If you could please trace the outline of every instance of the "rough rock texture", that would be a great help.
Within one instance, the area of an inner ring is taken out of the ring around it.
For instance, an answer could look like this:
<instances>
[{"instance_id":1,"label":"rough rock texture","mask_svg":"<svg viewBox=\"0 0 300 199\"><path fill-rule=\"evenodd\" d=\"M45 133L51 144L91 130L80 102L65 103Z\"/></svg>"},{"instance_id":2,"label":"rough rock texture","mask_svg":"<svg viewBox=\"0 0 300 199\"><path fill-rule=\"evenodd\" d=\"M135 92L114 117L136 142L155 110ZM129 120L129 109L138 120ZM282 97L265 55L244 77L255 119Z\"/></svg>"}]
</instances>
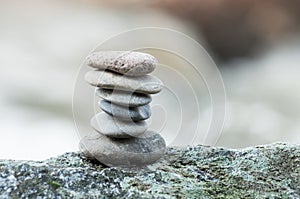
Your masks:
<instances>
[{"instance_id":1,"label":"rough rock texture","mask_svg":"<svg viewBox=\"0 0 300 199\"><path fill-rule=\"evenodd\" d=\"M201 146L182 148L169 148L165 156L155 164L142 169L130 169L108 168L86 159L77 153L67 153L61 156L41 162L4 160L0 161L0 198L40 197L55 198L128 198L300 198L300 145L278 143L238 150L231 150L219 148Z\"/></svg>"}]
</instances>

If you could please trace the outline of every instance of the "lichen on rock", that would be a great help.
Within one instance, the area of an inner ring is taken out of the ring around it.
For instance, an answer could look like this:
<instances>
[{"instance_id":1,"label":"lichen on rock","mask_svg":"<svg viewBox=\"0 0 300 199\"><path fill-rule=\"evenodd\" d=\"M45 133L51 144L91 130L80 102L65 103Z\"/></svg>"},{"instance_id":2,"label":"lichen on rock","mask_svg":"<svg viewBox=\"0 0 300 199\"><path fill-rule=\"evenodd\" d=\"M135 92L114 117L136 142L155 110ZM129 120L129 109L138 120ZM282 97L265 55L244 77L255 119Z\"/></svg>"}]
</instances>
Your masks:
<instances>
[{"instance_id":1,"label":"lichen on rock","mask_svg":"<svg viewBox=\"0 0 300 199\"><path fill-rule=\"evenodd\" d=\"M75 152L66 154L40 162L28 161L0 160L0 198L101 198L300 198L300 146L283 143L274 144L266 145L237 150L203 146L197 146L182 148L169 148L164 157L154 164L144 168L125 169L119 168L110 168L88 159Z\"/></svg>"}]
</instances>

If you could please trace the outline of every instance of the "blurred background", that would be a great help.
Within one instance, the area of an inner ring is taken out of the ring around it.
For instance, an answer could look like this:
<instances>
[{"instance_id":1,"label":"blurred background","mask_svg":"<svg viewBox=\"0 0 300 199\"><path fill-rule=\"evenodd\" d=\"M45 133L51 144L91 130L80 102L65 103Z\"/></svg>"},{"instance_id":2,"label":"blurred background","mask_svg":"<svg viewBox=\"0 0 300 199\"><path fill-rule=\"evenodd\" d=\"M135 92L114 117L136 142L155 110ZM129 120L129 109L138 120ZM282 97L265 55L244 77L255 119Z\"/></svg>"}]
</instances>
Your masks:
<instances>
[{"instance_id":1,"label":"blurred background","mask_svg":"<svg viewBox=\"0 0 300 199\"><path fill-rule=\"evenodd\" d=\"M0 159L29 159L40 160L69 151L76 151L79 140L72 117L72 94L77 72L86 55L100 43L113 35L134 28L149 26L170 28L191 36L202 44L217 64L222 75L227 94L226 119L223 132L216 145L237 148L280 141L300 143L300 44L300 1L294 0L285 1L277 0L246 0L242 1L226 0L195 0L151 1L139 0L123 1L119 0L109 1L61 1L55 0L44 1L30 0L26 1L0 0L0 105Z\"/></svg>"}]
</instances>

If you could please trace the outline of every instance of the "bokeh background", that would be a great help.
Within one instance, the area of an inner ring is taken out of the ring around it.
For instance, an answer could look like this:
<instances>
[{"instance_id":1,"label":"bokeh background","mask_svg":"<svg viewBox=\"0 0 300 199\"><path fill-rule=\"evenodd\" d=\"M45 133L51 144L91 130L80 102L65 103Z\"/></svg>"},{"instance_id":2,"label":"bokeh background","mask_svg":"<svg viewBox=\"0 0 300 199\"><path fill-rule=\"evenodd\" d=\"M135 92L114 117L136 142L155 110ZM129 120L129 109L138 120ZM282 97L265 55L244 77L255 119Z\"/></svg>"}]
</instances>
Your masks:
<instances>
[{"instance_id":1,"label":"bokeh background","mask_svg":"<svg viewBox=\"0 0 300 199\"><path fill-rule=\"evenodd\" d=\"M174 29L190 36L200 42L215 61L222 75L227 94L226 119L223 132L217 143L218 146L237 148L280 141L300 143L300 44L300 2L296 0L283 1L279 0L246 0L242 1L226 0L148 1L144 0L124 1L119 0L109 1L61 1L55 0L43 1L31 0L27 1L1 0L0 5L0 108L0 159L29 159L40 160L69 151L76 151L79 140L72 117L72 94L77 72L87 54L101 42L114 35L133 28L152 26Z\"/></svg>"}]
</instances>

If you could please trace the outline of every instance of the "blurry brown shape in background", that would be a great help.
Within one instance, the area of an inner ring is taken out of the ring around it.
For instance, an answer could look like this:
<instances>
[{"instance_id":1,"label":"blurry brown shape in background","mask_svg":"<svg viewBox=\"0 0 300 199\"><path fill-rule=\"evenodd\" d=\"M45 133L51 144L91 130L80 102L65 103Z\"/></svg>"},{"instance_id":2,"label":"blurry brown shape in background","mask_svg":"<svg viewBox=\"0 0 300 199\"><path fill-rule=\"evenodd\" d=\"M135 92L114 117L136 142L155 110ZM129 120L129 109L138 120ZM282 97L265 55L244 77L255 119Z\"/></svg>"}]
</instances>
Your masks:
<instances>
[{"instance_id":1,"label":"blurry brown shape in background","mask_svg":"<svg viewBox=\"0 0 300 199\"><path fill-rule=\"evenodd\" d=\"M215 58L221 61L225 61L235 57L249 57L258 53L260 49L269 44L281 40L281 39L299 31L300 17L300 0L294 0L285 1L279 0L239 0L241 1L233 0L165 0L161 1L155 1L154 6L165 9L174 15L182 18L194 24L199 31L204 37Z\"/></svg>"}]
</instances>

